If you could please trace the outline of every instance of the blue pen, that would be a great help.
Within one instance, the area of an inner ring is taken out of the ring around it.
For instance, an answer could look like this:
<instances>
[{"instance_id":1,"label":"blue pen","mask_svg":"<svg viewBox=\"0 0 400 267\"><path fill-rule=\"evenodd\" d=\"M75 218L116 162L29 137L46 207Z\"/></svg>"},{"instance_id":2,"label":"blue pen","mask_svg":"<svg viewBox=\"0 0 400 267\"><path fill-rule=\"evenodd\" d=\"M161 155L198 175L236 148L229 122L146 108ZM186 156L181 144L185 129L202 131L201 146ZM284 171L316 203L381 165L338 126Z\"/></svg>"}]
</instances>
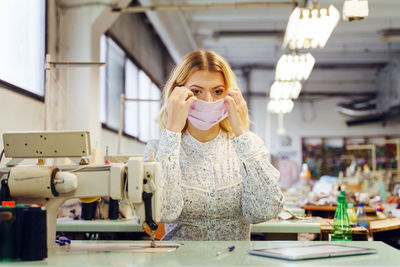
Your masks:
<instances>
[{"instance_id":1,"label":"blue pen","mask_svg":"<svg viewBox=\"0 0 400 267\"><path fill-rule=\"evenodd\" d=\"M55 241L56 243L57 244L61 246L68 245L72 244L71 243L71 240L66 237L62 236L58 238L59 239Z\"/></svg>"},{"instance_id":2,"label":"blue pen","mask_svg":"<svg viewBox=\"0 0 400 267\"><path fill-rule=\"evenodd\" d=\"M227 253L232 252L235 248L235 246L231 246L221 251L218 251L216 255L219 256L220 256Z\"/></svg>"}]
</instances>

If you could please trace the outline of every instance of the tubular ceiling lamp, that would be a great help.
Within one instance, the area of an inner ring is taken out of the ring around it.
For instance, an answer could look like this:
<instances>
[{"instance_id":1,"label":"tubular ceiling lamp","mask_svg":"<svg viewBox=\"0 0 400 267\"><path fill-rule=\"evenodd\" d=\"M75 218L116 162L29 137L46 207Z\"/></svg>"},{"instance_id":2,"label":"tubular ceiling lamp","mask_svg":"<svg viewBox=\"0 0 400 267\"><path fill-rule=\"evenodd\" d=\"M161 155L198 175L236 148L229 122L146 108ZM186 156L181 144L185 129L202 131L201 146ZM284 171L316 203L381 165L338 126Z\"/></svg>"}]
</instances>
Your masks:
<instances>
[{"instance_id":1,"label":"tubular ceiling lamp","mask_svg":"<svg viewBox=\"0 0 400 267\"><path fill-rule=\"evenodd\" d=\"M298 97L302 87L301 83L298 81L276 81L271 85L270 92L270 98L275 100L284 99L295 99Z\"/></svg>"},{"instance_id":2,"label":"tubular ceiling lamp","mask_svg":"<svg viewBox=\"0 0 400 267\"><path fill-rule=\"evenodd\" d=\"M315 58L309 53L304 54L286 54L282 55L278 61L276 66L275 79L277 81L299 81L308 79L311 72L315 63Z\"/></svg>"},{"instance_id":3,"label":"tubular ceiling lamp","mask_svg":"<svg viewBox=\"0 0 400 267\"><path fill-rule=\"evenodd\" d=\"M339 12L332 4L327 8L315 8L309 9L296 7L290 16L286 30L283 44L283 48L295 49L324 47L331 34L338 23L340 16Z\"/></svg>"},{"instance_id":4,"label":"tubular ceiling lamp","mask_svg":"<svg viewBox=\"0 0 400 267\"><path fill-rule=\"evenodd\" d=\"M277 100L271 99L268 103L268 111L272 113L278 113L276 114L283 113L289 113L293 110L294 104L292 100L287 99L281 100Z\"/></svg>"}]
</instances>

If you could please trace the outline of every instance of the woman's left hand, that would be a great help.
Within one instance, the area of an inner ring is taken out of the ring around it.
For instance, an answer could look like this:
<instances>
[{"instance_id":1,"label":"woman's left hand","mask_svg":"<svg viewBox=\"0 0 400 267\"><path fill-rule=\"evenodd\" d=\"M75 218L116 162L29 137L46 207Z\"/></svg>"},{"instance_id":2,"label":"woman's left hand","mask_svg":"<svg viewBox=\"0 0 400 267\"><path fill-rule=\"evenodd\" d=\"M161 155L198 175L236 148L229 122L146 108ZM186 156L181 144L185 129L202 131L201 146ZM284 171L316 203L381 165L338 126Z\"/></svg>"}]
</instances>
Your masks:
<instances>
[{"instance_id":1,"label":"woman's left hand","mask_svg":"<svg viewBox=\"0 0 400 267\"><path fill-rule=\"evenodd\" d=\"M249 131L248 126L248 115L247 104L238 88L231 88L227 90L225 98L225 105L228 111L229 117L229 121L236 137L237 137L246 132Z\"/></svg>"}]
</instances>

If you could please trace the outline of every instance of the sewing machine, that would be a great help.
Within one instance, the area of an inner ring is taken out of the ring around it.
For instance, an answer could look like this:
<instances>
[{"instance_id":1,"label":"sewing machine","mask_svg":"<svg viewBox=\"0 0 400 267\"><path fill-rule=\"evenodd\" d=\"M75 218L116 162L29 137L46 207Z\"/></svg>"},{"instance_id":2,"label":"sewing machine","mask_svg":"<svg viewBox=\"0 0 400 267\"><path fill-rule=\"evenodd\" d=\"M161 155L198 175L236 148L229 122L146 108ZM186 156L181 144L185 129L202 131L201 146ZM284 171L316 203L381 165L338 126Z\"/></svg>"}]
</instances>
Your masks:
<instances>
[{"instance_id":1,"label":"sewing machine","mask_svg":"<svg viewBox=\"0 0 400 267\"><path fill-rule=\"evenodd\" d=\"M160 198L159 187L160 167L158 162L143 162L142 157L132 157L125 163L99 164L89 164L87 159L91 152L89 131L47 131L43 132L10 132L3 134L3 139L5 156L11 159L4 168L0 168L0 173L2 198L7 195L18 204L41 204L47 208L47 248L55 248L56 221L58 210L65 201L72 198L110 197L116 200L122 200L131 204L141 224L146 222L153 231L157 229L157 224L152 220L159 221L160 209ZM51 164L45 165L18 165L23 159L35 158L52 160L69 157L76 164L64 165Z\"/></svg>"}]
</instances>

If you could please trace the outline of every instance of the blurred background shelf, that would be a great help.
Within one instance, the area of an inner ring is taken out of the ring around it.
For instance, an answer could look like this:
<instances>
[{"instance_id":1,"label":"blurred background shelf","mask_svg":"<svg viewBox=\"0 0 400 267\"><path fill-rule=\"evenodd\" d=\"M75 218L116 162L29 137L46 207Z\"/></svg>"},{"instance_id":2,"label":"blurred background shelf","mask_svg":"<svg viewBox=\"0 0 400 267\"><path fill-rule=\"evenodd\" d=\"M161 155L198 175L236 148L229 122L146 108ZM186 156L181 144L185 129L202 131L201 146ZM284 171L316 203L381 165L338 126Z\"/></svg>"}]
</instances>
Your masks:
<instances>
[{"instance_id":1,"label":"blurred background shelf","mask_svg":"<svg viewBox=\"0 0 400 267\"><path fill-rule=\"evenodd\" d=\"M388 140L400 137L400 135L375 135L373 136L360 136L316 137L302 137L302 161L308 164L311 175L313 179L319 179L321 176L326 175L338 176L340 171L346 172L345 170L351 163L354 160L357 166L362 166L366 163L372 170L372 158L371 151L367 150L347 150L346 145L357 145L372 144L376 145L376 165L377 169L388 169L392 170L392 173L396 173L397 166L396 159L396 146L384 142Z\"/></svg>"}]
</instances>

